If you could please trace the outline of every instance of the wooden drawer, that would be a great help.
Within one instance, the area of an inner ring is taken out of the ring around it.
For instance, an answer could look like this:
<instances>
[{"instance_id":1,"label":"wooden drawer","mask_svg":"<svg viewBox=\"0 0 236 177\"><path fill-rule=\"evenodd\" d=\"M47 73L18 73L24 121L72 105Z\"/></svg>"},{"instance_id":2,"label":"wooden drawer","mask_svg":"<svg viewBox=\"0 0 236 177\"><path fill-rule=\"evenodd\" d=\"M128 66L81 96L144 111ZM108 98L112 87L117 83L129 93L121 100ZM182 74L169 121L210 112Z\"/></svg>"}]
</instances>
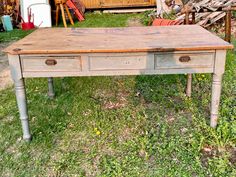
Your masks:
<instances>
[{"instance_id":1,"label":"wooden drawer","mask_svg":"<svg viewBox=\"0 0 236 177\"><path fill-rule=\"evenodd\" d=\"M212 68L214 63L214 53L210 52L198 52L194 53L175 53L155 54L155 69L186 69L208 68Z\"/></svg>"},{"instance_id":2,"label":"wooden drawer","mask_svg":"<svg viewBox=\"0 0 236 177\"><path fill-rule=\"evenodd\" d=\"M116 55L114 54L110 56L108 55L100 56L89 56L89 69L92 71L97 71L116 70L141 70L148 69L151 67L152 67L153 70L153 66L151 66L147 56L147 54L141 55L128 55L124 54Z\"/></svg>"},{"instance_id":3,"label":"wooden drawer","mask_svg":"<svg viewBox=\"0 0 236 177\"><path fill-rule=\"evenodd\" d=\"M81 71L81 57L79 56L21 56L21 63L23 72L68 72L72 72Z\"/></svg>"}]
</instances>

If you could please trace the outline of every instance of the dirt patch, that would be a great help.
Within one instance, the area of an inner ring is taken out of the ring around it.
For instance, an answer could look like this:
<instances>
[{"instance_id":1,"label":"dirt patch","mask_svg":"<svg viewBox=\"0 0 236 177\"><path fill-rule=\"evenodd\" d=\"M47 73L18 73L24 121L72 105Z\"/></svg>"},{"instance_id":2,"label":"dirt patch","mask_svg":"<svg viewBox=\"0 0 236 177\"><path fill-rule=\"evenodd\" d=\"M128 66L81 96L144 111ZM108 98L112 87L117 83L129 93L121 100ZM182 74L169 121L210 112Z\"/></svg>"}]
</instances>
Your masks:
<instances>
[{"instance_id":1,"label":"dirt patch","mask_svg":"<svg viewBox=\"0 0 236 177\"><path fill-rule=\"evenodd\" d=\"M0 72L6 68L8 67L8 62L7 55L6 54L2 52L4 48L5 48L11 44L13 42L2 42L4 43L0 43Z\"/></svg>"},{"instance_id":2,"label":"dirt patch","mask_svg":"<svg viewBox=\"0 0 236 177\"><path fill-rule=\"evenodd\" d=\"M236 164L236 148L232 148L229 150L230 154L230 159L229 159L232 164Z\"/></svg>"},{"instance_id":3,"label":"dirt patch","mask_svg":"<svg viewBox=\"0 0 236 177\"><path fill-rule=\"evenodd\" d=\"M13 83L13 82L11 78L9 67L6 68L2 71L0 71L0 90L2 90L12 85Z\"/></svg>"},{"instance_id":4,"label":"dirt patch","mask_svg":"<svg viewBox=\"0 0 236 177\"><path fill-rule=\"evenodd\" d=\"M206 167L208 166L208 163L209 159L213 159L215 157L220 157L224 156L226 152L229 152L229 161L233 164L235 164L236 162L236 148L234 147L224 147L220 148L218 147L208 146L206 145L201 151L202 154L201 159L202 165Z\"/></svg>"},{"instance_id":5,"label":"dirt patch","mask_svg":"<svg viewBox=\"0 0 236 177\"><path fill-rule=\"evenodd\" d=\"M129 94L123 93L118 93L116 97L114 98L117 100L113 101L115 100L106 100L104 101L102 106L104 107L102 108L109 110L113 109L117 109L124 108L128 103L127 99L128 95Z\"/></svg>"},{"instance_id":6,"label":"dirt patch","mask_svg":"<svg viewBox=\"0 0 236 177\"><path fill-rule=\"evenodd\" d=\"M136 18L132 18L127 21L127 26L132 27L139 27L144 26L141 21L140 19Z\"/></svg>"},{"instance_id":7,"label":"dirt patch","mask_svg":"<svg viewBox=\"0 0 236 177\"><path fill-rule=\"evenodd\" d=\"M207 167L208 165L208 160L214 158L212 157L216 157L217 155L217 148L215 147L208 146L206 145L201 151L202 155L201 158L201 162L204 167Z\"/></svg>"},{"instance_id":8,"label":"dirt patch","mask_svg":"<svg viewBox=\"0 0 236 177\"><path fill-rule=\"evenodd\" d=\"M1 51L13 42L9 42L7 43L0 43L0 90L2 90L6 88L11 85L12 85L13 82L12 82L9 68L8 59L6 54Z\"/></svg>"},{"instance_id":9,"label":"dirt patch","mask_svg":"<svg viewBox=\"0 0 236 177\"><path fill-rule=\"evenodd\" d=\"M133 134L134 130L133 128L129 128L127 127L121 130L119 135L118 138L119 142L121 142L121 143L129 140L133 138Z\"/></svg>"},{"instance_id":10,"label":"dirt patch","mask_svg":"<svg viewBox=\"0 0 236 177\"><path fill-rule=\"evenodd\" d=\"M108 110L124 108L128 103L128 98L130 93L129 93L124 90L119 90L115 92L111 91L98 89L95 93L93 97L92 98L101 104L101 106L104 110Z\"/></svg>"}]
</instances>

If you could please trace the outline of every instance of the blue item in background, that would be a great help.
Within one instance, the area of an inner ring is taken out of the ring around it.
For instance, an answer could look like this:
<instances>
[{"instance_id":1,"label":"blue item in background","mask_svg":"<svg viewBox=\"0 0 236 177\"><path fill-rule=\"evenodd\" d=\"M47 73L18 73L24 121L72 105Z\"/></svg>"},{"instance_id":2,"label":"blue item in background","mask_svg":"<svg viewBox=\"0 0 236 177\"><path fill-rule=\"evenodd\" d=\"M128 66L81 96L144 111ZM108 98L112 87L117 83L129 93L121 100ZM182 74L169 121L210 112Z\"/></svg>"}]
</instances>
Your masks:
<instances>
[{"instance_id":1,"label":"blue item in background","mask_svg":"<svg viewBox=\"0 0 236 177\"><path fill-rule=\"evenodd\" d=\"M13 28L10 16L9 15L5 15L1 17L2 23L5 30L6 31L12 31L13 29Z\"/></svg>"}]
</instances>

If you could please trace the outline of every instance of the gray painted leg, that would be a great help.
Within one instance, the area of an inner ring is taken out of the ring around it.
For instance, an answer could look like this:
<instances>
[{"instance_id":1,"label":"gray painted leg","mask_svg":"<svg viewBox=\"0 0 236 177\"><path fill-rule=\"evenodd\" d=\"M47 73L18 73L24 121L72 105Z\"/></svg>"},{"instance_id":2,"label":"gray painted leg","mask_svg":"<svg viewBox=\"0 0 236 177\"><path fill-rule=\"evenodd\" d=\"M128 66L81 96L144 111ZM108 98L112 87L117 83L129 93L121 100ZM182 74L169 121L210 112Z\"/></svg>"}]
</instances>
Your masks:
<instances>
[{"instance_id":1,"label":"gray painted leg","mask_svg":"<svg viewBox=\"0 0 236 177\"><path fill-rule=\"evenodd\" d=\"M51 99L55 97L55 95L53 83L53 79L54 78L50 77L48 79L48 95Z\"/></svg>"},{"instance_id":2,"label":"gray painted leg","mask_svg":"<svg viewBox=\"0 0 236 177\"><path fill-rule=\"evenodd\" d=\"M192 74L188 74L187 77L187 81L186 94L188 97L191 97L192 87Z\"/></svg>"},{"instance_id":3,"label":"gray painted leg","mask_svg":"<svg viewBox=\"0 0 236 177\"><path fill-rule=\"evenodd\" d=\"M22 79L18 79L20 80L15 81L15 87L17 103L20 115L21 125L22 123L23 135L23 139L27 141L29 141L31 140L31 136L30 132L28 116L27 107L26 93L25 91L24 80Z\"/></svg>"},{"instance_id":4,"label":"gray painted leg","mask_svg":"<svg viewBox=\"0 0 236 177\"><path fill-rule=\"evenodd\" d=\"M221 89L222 75L224 74L213 74L212 92L212 96L211 109L211 121L210 123L211 127L215 128L217 124L218 115L218 111L220 102Z\"/></svg>"}]
</instances>

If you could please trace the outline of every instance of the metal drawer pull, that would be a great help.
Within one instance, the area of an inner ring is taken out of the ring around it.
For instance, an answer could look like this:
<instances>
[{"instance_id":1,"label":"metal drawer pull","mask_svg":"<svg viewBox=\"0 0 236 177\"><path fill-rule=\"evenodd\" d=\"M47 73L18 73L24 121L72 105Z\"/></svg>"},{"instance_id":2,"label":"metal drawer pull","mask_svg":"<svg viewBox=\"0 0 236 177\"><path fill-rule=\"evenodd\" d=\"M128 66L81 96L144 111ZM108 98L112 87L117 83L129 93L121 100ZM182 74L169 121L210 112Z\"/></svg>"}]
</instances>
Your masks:
<instances>
[{"instance_id":1,"label":"metal drawer pull","mask_svg":"<svg viewBox=\"0 0 236 177\"><path fill-rule=\"evenodd\" d=\"M57 61L53 59L47 59L45 62L46 65L51 66L58 64L57 63Z\"/></svg>"},{"instance_id":2,"label":"metal drawer pull","mask_svg":"<svg viewBox=\"0 0 236 177\"><path fill-rule=\"evenodd\" d=\"M181 56L179 59L180 62L189 62L191 60L190 56Z\"/></svg>"}]
</instances>

